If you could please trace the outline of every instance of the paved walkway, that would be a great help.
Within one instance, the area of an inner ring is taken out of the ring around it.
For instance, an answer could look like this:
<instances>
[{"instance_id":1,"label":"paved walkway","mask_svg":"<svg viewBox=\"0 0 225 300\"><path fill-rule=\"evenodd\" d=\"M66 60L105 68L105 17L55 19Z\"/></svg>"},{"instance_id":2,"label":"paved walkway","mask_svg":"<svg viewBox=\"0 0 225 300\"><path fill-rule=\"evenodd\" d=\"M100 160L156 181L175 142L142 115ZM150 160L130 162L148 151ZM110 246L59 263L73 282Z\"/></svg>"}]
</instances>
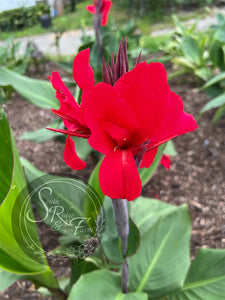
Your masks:
<instances>
[{"instance_id":1,"label":"paved walkway","mask_svg":"<svg viewBox=\"0 0 225 300\"><path fill-rule=\"evenodd\" d=\"M54 46L55 40L55 33L47 33L49 34L38 35L29 37L19 38L15 41L22 41L20 51L22 54L25 50L28 41L33 41L37 46L39 50L45 54L57 55L57 49L55 45ZM59 42L60 52L61 55L75 55L81 43L80 39L82 35L82 31L80 30L64 32ZM223 8L218 8L212 9L207 17L203 19L198 21L197 30L204 31L214 24L217 24L216 14L219 12L225 15L225 7ZM165 34L173 29L163 29L161 30L155 30L152 34L153 36ZM91 29L86 31L87 35L93 35L95 31ZM188 25L193 24L196 20L192 19L184 23ZM0 46L5 44L3 41L0 41Z\"/></svg>"},{"instance_id":2,"label":"paved walkway","mask_svg":"<svg viewBox=\"0 0 225 300\"><path fill-rule=\"evenodd\" d=\"M17 41L22 41L20 48L19 53L24 53L25 50L28 42L34 42L38 49L45 54L56 55L58 54L57 49L55 45L55 34L53 33L46 33L48 34L37 35L28 37L18 38L14 40ZM70 31L64 32L62 36L59 41L60 54L63 55L75 55L81 43L80 39L82 35L82 31L80 30L72 30L74 31ZM94 30L90 29L85 31L87 35L92 35L94 34ZM0 46L4 45L4 41L0 41Z\"/></svg>"},{"instance_id":3,"label":"paved walkway","mask_svg":"<svg viewBox=\"0 0 225 300\"><path fill-rule=\"evenodd\" d=\"M209 29L212 25L216 25L218 23L216 17L217 13L221 13L221 14L225 15L225 7L221 8L218 8L216 7L212 9L211 10L208 16L203 19L199 20L197 20L197 24L196 29L198 31L205 31ZM167 28L166 29L156 30L151 34L154 36L166 34L172 30ZM196 21L195 19L191 19L183 23L188 26L189 26L193 25Z\"/></svg>"}]
</instances>

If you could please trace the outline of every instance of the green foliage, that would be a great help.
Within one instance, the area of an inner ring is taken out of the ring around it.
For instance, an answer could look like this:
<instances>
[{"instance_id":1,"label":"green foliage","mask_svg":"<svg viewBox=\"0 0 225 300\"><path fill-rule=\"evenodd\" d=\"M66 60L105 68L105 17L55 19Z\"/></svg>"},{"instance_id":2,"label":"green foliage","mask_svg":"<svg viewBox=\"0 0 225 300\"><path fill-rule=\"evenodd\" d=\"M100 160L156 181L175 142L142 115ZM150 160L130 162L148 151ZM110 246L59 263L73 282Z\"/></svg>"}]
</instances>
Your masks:
<instances>
[{"instance_id":1,"label":"green foliage","mask_svg":"<svg viewBox=\"0 0 225 300\"><path fill-rule=\"evenodd\" d=\"M177 150L176 152L175 146L172 140L171 140L167 142L164 149L163 154L165 154L171 156L176 156L177 154Z\"/></svg>"},{"instance_id":2,"label":"green foliage","mask_svg":"<svg viewBox=\"0 0 225 300\"><path fill-rule=\"evenodd\" d=\"M156 21L162 20L162 19L167 11L168 14L168 10L173 11L179 8L180 9L185 9L186 7L191 8L195 7L195 8L203 6L212 4L212 3L217 1L215 0L169 0L171 1L165 0L152 1L146 0L141 0L143 1L137 0L128 1L124 0L116 0L118 1L114 1L120 8L125 9L131 14L132 13L135 15L144 16L148 16L155 20Z\"/></svg>"},{"instance_id":3,"label":"green foliage","mask_svg":"<svg viewBox=\"0 0 225 300\"><path fill-rule=\"evenodd\" d=\"M186 73L194 73L196 78L202 81L208 80L212 74L212 70L209 68L211 64L207 50L209 42L208 34L198 33L195 32L196 23L190 28L186 28L180 21L177 16L173 16L173 20L176 26L176 28L171 41L164 50L169 53L169 55L173 57L172 62L180 69L169 75L169 79L182 75Z\"/></svg>"},{"instance_id":4,"label":"green foliage","mask_svg":"<svg viewBox=\"0 0 225 300\"><path fill-rule=\"evenodd\" d=\"M31 57L35 49L30 45L28 45L24 54L20 55L19 54L21 43L21 41L17 42L14 42L13 37L12 37L7 40L6 41L6 45L0 47L0 65L4 66L17 72L21 74L24 74L29 66L32 62L32 58Z\"/></svg>"},{"instance_id":5,"label":"green foliage","mask_svg":"<svg viewBox=\"0 0 225 300\"><path fill-rule=\"evenodd\" d=\"M121 292L120 283L121 279L119 274L105 270L99 270L84 275L80 278L78 282L73 287L69 295L68 300L92 299L97 300L104 300L107 296L107 300L148 300L147 295L143 293L134 293L124 294Z\"/></svg>"},{"instance_id":6,"label":"green foliage","mask_svg":"<svg viewBox=\"0 0 225 300\"><path fill-rule=\"evenodd\" d=\"M29 7L23 7L11 10L5 11L0 13L0 30L3 31L10 31L17 30L21 29L25 27L30 27L39 22L40 20L40 16L43 14L49 14L49 9L48 5L47 5L43 3L39 4L35 5L37 6Z\"/></svg>"},{"instance_id":7,"label":"green foliage","mask_svg":"<svg viewBox=\"0 0 225 300\"><path fill-rule=\"evenodd\" d=\"M160 162L160 161L163 151L165 147L165 145L161 145L160 147L159 145L158 151L152 164L150 167L151 168L139 168L139 173L142 183L142 185L146 184L151 178L153 175L157 167Z\"/></svg>"},{"instance_id":8,"label":"green foliage","mask_svg":"<svg viewBox=\"0 0 225 300\"><path fill-rule=\"evenodd\" d=\"M59 105L58 101L55 96L55 92L50 83L46 81L28 78L4 67L0 66L0 87L11 87L21 95L24 99L38 107L49 109L52 108L58 109Z\"/></svg>"},{"instance_id":9,"label":"green foliage","mask_svg":"<svg viewBox=\"0 0 225 300\"><path fill-rule=\"evenodd\" d=\"M0 229L1 233L0 240L0 268L6 271L24 275L28 275L47 286L53 287L57 287L57 284L44 256L40 256L40 253L32 253L32 255L27 255L32 251L28 249L26 253L22 250L27 246L26 241L28 237L25 232L19 243L16 239L15 235L21 235L18 226L15 230L15 224L20 223L22 213L22 209L24 201L28 195L25 188L26 184L15 143L10 131L7 119L3 111L0 111L0 128L5 128L0 133L0 141L8 141L7 144L8 150L10 154L5 156L5 160L9 165L13 163L12 173L7 171L7 168L4 164L1 169L0 176L2 182L3 178L7 176L7 181L12 183L7 185L8 191L0 208ZM30 222L24 217L24 225L29 227L29 230L32 235L32 239L41 247L41 246L37 233L36 227L34 222Z\"/></svg>"},{"instance_id":10,"label":"green foliage","mask_svg":"<svg viewBox=\"0 0 225 300\"><path fill-rule=\"evenodd\" d=\"M221 300L224 298L225 286L225 274L224 270L225 260L225 250L219 249L200 249L200 250L195 258L192 263L183 287L167 298L170 300L207 300L205 299Z\"/></svg>"},{"instance_id":11,"label":"green foliage","mask_svg":"<svg viewBox=\"0 0 225 300\"><path fill-rule=\"evenodd\" d=\"M52 123L44 127L34 131L26 132L19 137L20 140L28 140L39 143L40 142L45 142L53 138L53 137L62 136L62 134L58 132L47 130L46 127L51 128L61 128L63 125L61 119L59 119L52 122Z\"/></svg>"},{"instance_id":12,"label":"green foliage","mask_svg":"<svg viewBox=\"0 0 225 300\"><path fill-rule=\"evenodd\" d=\"M72 262L71 265L71 269L70 280L69 285L67 289L70 290L74 284L76 282L77 282L81 275L91 272L92 272L98 269L94 263L89 261L81 260L77 262Z\"/></svg>"},{"instance_id":13,"label":"green foliage","mask_svg":"<svg viewBox=\"0 0 225 300\"><path fill-rule=\"evenodd\" d=\"M152 36L147 35L149 36L142 36L140 39L140 47L148 53L157 53L160 51L164 52L164 50L166 46L170 41L171 38L170 35L166 35Z\"/></svg>"},{"instance_id":14,"label":"green foliage","mask_svg":"<svg viewBox=\"0 0 225 300\"><path fill-rule=\"evenodd\" d=\"M225 262L225 250L201 249L190 266L189 247L191 230L189 214L186 205L178 207L153 199L140 197L133 202L129 210L131 217L127 256L129 256L129 294L122 294L120 284L121 284L120 265L124 259L121 250L121 243L118 237L110 198L106 197L104 201L104 206L106 226L103 236L99 241L101 245L101 251L95 251L89 259L73 261L70 278L62 281L60 285L61 290L69 294L68 299L86 299L90 298L105 299L105 293L107 289L107 299L151 299L158 300L166 298L170 300L204 300L212 298L216 300L222 299L225 280L225 271L223 267ZM21 215L25 214L23 207L24 200L29 192L24 188L26 184L14 141L10 135L10 131L5 114L1 112L0 140L6 141L3 145L7 152L3 152L7 165L13 159L13 167L6 174L4 170L6 166L2 165L1 178L7 175L8 181L7 185L9 190L0 209L0 228L1 232L0 243L0 265L4 272L0 272L0 279L3 274L5 279L1 281L0 288L6 287L22 276L27 276L40 286L59 288L48 266L44 256L36 258L35 252L23 251L24 242L21 238L19 245L15 237L20 234ZM70 210L74 216L83 218L87 217L85 198L83 194L75 193L67 186L67 182L73 180L50 175L45 175L23 158L22 162L24 166L30 192L46 182L51 180L55 182L52 192L52 197L59 200L63 207ZM72 257L68 247L81 242L73 238L67 228L62 227L52 228L65 238L61 241L61 246L52 251L51 255L57 255L57 251L70 258L74 258L74 252ZM32 200L41 217L51 227L53 216L49 209L49 216L45 215L46 211L40 202L40 198L33 195ZM30 236L39 244L35 223L26 224L27 220L23 217L22 230L28 228ZM172 156L176 154L173 144L167 143L166 148L160 147ZM98 166L91 180L93 186L98 185ZM46 289L42 288L40 292L50 295ZM97 205L97 213L101 206L101 201ZM20 274L15 276L9 272ZM17 206L14 210L15 200ZM107 269L98 270L99 267Z\"/></svg>"},{"instance_id":15,"label":"green foliage","mask_svg":"<svg viewBox=\"0 0 225 300\"><path fill-rule=\"evenodd\" d=\"M188 247L190 241L191 227L189 214L186 205L177 207L162 203L148 198L140 197L134 203L132 216L141 233L141 244L137 251L136 255L132 256L129 261L130 269L130 287L132 291L143 292L148 293L150 299L159 298L165 296L170 292L177 289L183 285L190 264L189 251ZM171 270L173 270L171 276Z\"/></svg>"},{"instance_id":16,"label":"green foliage","mask_svg":"<svg viewBox=\"0 0 225 300\"><path fill-rule=\"evenodd\" d=\"M224 73L225 67L225 40L224 36L225 26L225 17L221 14L217 14L218 25L213 27L213 35L212 40L209 51L210 58L214 66L220 70L220 73L214 76L207 82L205 84L202 88L206 91L207 94L213 98L213 99L206 104L199 113L201 114L211 109L216 108L217 109L212 120L212 124L213 124L220 120L225 114L225 71Z\"/></svg>"},{"instance_id":17,"label":"green foliage","mask_svg":"<svg viewBox=\"0 0 225 300\"><path fill-rule=\"evenodd\" d=\"M7 288L11 285L16 281L22 277L21 275L17 274L10 273L2 270L0 270L0 291L1 291Z\"/></svg>"},{"instance_id":18,"label":"green foliage","mask_svg":"<svg viewBox=\"0 0 225 300\"><path fill-rule=\"evenodd\" d=\"M2 204L6 197L10 189L10 187L12 183L13 173L14 159L12 146L11 142L10 129L8 123L8 121L3 111L1 109L0 112L0 124L1 122L0 131L1 140L0 163L0 170L4 170L4 176L1 176L0 185L0 191L1 189L0 198L0 205Z\"/></svg>"},{"instance_id":19,"label":"green foliage","mask_svg":"<svg viewBox=\"0 0 225 300\"><path fill-rule=\"evenodd\" d=\"M43 57L36 57L35 53L36 49L35 45L31 43L28 43L24 53L20 54L21 41L17 42L14 41L13 37L11 37L6 41L5 45L0 47L0 65L12 70L20 74L24 74L28 71L29 67L33 64L38 72L39 68L44 61ZM0 103L3 103L10 99L11 99L12 93L13 90L11 86L3 86L2 87L0 83Z\"/></svg>"},{"instance_id":20,"label":"green foliage","mask_svg":"<svg viewBox=\"0 0 225 300\"><path fill-rule=\"evenodd\" d=\"M110 261L116 264L121 264L124 260L124 258L122 254L122 251L120 239L118 236L117 229L114 217L111 199L107 197L105 197L104 203L103 205L105 212L106 225L103 237L101 241L101 245L104 252L106 256L109 260ZM126 256L130 256L134 254L136 251L139 245L140 239L139 231L135 224L134 223L130 217L129 223L130 227L130 231L128 239L128 250Z\"/></svg>"},{"instance_id":21,"label":"green foliage","mask_svg":"<svg viewBox=\"0 0 225 300\"><path fill-rule=\"evenodd\" d=\"M136 30L137 26L132 20L130 22L120 27L118 27L113 24L112 29L110 27L106 26L100 28L100 32L103 46L103 55L106 63L110 63L111 61L112 54L117 54L118 46L121 40L121 37L126 37L128 49L128 55L129 61L131 65L133 64L132 57L132 50L139 46L139 38L140 36L136 34ZM79 51L83 50L90 47L90 56L89 61L95 72L95 77L98 81L102 81L102 57L100 57L99 52L98 46L96 40L94 36L87 36L84 27L83 30L83 35L81 39L82 43L83 44L79 47ZM141 48L137 54L138 57Z\"/></svg>"},{"instance_id":22,"label":"green foliage","mask_svg":"<svg viewBox=\"0 0 225 300\"><path fill-rule=\"evenodd\" d=\"M205 90L206 94L213 99L208 102L200 111L200 116L205 112L214 108L218 108L212 120L212 124L216 122L224 115L225 93L225 77L224 73L225 67L225 40L224 36L225 26L225 17L219 13L217 16L218 24L212 27L209 33L199 33L195 32L195 24L189 29L184 26L176 16L173 17L176 27L173 39L166 48L170 56L174 56L172 62L180 69L169 75L169 79L171 79L186 73L193 73L200 84L204 83L201 89ZM218 75L218 69L220 72Z\"/></svg>"}]
</instances>

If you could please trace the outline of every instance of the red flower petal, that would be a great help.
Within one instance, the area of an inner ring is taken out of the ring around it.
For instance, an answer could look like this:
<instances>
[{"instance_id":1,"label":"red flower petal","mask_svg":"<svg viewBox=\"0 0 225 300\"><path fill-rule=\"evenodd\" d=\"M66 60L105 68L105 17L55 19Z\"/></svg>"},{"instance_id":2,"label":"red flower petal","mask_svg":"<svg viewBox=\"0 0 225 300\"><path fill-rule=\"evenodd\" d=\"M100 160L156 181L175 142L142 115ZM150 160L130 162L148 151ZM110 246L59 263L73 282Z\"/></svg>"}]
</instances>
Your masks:
<instances>
[{"instance_id":1,"label":"red flower petal","mask_svg":"<svg viewBox=\"0 0 225 300\"><path fill-rule=\"evenodd\" d=\"M75 148L75 144L73 140L72 140L70 136L68 136L68 137L65 144L64 157L65 163L71 168L76 170L80 170L86 167L86 163L78 157Z\"/></svg>"},{"instance_id":2,"label":"red flower petal","mask_svg":"<svg viewBox=\"0 0 225 300\"><path fill-rule=\"evenodd\" d=\"M57 72L53 72L51 77L49 77L53 87L56 89L56 96L57 98L60 102L60 106L59 110L53 110L54 113L61 115L60 117L62 117L65 127L69 129L72 125L71 121L69 121L69 119L73 119L82 124L85 125L83 120L82 113L80 107L69 90L65 85L60 77L59 73ZM65 115L65 119L61 116Z\"/></svg>"},{"instance_id":3,"label":"red flower petal","mask_svg":"<svg viewBox=\"0 0 225 300\"><path fill-rule=\"evenodd\" d=\"M120 99L119 95L116 91L111 85L104 83L99 83L94 87L90 93L85 95L82 99L82 103L84 107L84 112L85 120L92 133L92 134L89 140L90 145L95 149L105 154L114 148L116 144L115 141L116 137L123 136L124 132L129 131L135 130L138 126L134 113L127 103L124 100ZM117 130L113 133L113 128ZM110 124L114 127L109 126Z\"/></svg>"},{"instance_id":4,"label":"red flower petal","mask_svg":"<svg viewBox=\"0 0 225 300\"><path fill-rule=\"evenodd\" d=\"M74 125L73 131L71 130L58 129L54 128L49 128L47 127L46 129L68 135L73 136L85 138L89 138L90 134L88 131L88 128L86 132L84 131L80 131L80 128L76 128Z\"/></svg>"},{"instance_id":5,"label":"red flower petal","mask_svg":"<svg viewBox=\"0 0 225 300\"><path fill-rule=\"evenodd\" d=\"M170 156L168 155L163 155L160 162L163 166L164 168L169 169L170 169L171 163Z\"/></svg>"},{"instance_id":6,"label":"red flower petal","mask_svg":"<svg viewBox=\"0 0 225 300\"><path fill-rule=\"evenodd\" d=\"M104 26L107 24L108 18L108 14L110 9L112 5L112 2L108 0L104 0L103 2L102 13L102 18L101 25Z\"/></svg>"},{"instance_id":7,"label":"red flower petal","mask_svg":"<svg viewBox=\"0 0 225 300\"><path fill-rule=\"evenodd\" d=\"M146 167L144 168L149 168L153 162L158 150L158 147L156 147L146 152L140 165L140 168Z\"/></svg>"},{"instance_id":8,"label":"red flower petal","mask_svg":"<svg viewBox=\"0 0 225 300\"><path fill-rule=\"evenodd\" d=\"M173 92L171 92L168 99L167 108L166 114L161 125L156 131L150 140L150 146L152 145L154 146L159 145L175 137L194 130L198 127L192 115L188 114L183 111L183 104L181 99L178 95Z\"/></svg>"},{"instance_id":9,"label":"red flower petal","mask_svg":"<svg viewBox=\"0 0 225 300\"><path fill-rule=\"evenodd\" d=\"M141 134L146 137L150 137L154 132L158 125L156 121L157 113L157 102L152 95L150 90L146 84L141 82L135 82L130 75L126 79L126 84L123 84L122 80L117 81L115 85L115 89L117 89L122 99L126 100L129 105L132 109L136 116L137 121L141 130L140 131Z\"/></svg>"},{"instance_id":10,"label":"red flower petal","mask_svg":"<svg viewBox=\"0 0 225 300\"><path fill-rule=\"evenodd\" d=\"M71 106L75 109L79 110L79 106L75 100L73 96L69 90L65 85L62 80L58 72L52 72L52 77L49 77L50 80L54 89L63 93L63 95L59 93L56 94L57 98L60 102L61 105L63 101L64 102Z\"/></svg>"},{"instance_id":11,"label":"red flower petal","mask_svg":"<svg viewBox=\"0 0 225 300\"><path fill-rule=\"evenodd\" d=\"M130 82L131 80L137 83L139 82L147 86L151 93L152 102L155 101L156 105L155 113L156 117L155 121L158 127L165 114L167 107L167 102L170 92L170 88L167 81L167 76L164 65L160 63L153 63L147 64L146 62L142 62L137 65L134 69L128 72L118 80L124 84L128 84L130 87ZM142 104L142 100L140 100L140 107Z\"/></svg>"},{"instance_id":12,"label":"red flower petal","mask_svg":"<svg viewBox=\"0 0 225 300\"><path fill-rule=\"evenodd\" d=\"M138 171L131 150L125 150L117 149L114 151L112 151L106 155L102 162L99 173L99 179L101 188L104 194L114 199L119 198L126 199L129 201L134 199L140 196L142 186Z\"/></svg>"},{"instance_id":13,"label":"red flower petal","mask_svg":"<svg viewBox=\"0 0 225 300\"><path fill-rule=\"evenodd\" d=\"M77 84L83 91L87 91L93 87L94 87L94 73L90 65L89 64L89 59L90 49L85 49L77 54L74 60L73 65L73 77Z\"/></svg>"},{"instance_id":14,"label":"red flower petal","mask_svg":"<svg viewBox=\"0 0 225 300\"><path fill-rule=\"evenodd\" d=\"M86 8L90 13L95 14L96 14L96 6L94 5L90 5L86 6Z\"/></svg>"}]
</instances>

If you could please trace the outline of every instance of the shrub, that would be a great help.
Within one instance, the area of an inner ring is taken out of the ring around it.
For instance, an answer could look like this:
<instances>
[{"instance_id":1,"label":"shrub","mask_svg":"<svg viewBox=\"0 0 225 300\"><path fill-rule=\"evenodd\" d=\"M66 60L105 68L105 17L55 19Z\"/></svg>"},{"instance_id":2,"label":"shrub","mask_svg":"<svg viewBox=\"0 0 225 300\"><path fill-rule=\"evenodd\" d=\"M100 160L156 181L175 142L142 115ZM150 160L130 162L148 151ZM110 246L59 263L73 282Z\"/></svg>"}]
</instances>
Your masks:
<instances>
[{"instance_id":1,"label":"shrub","mask_svg":"<svg viewBox=\"0 0 225 300\"><path fill-rule=\"evenodd\" d=\"M44 3L42 3L35 6L29 7L23 7L11 10L5 11L1 13L0 14L0 30L3 31L13 31L21 29L26 27L30 27L38 23L42 14L49 14L50 12L48 5Z\"/></svg>"}]
</instances>

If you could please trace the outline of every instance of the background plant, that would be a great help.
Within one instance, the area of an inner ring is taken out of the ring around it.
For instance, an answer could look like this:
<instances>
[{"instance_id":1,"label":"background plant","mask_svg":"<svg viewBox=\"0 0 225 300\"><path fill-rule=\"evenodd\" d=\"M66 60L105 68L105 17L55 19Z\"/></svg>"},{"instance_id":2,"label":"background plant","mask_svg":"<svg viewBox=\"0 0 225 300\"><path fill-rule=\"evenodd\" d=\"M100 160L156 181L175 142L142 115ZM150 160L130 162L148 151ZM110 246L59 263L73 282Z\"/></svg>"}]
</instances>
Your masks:
<instances>
[{"instance_id":1,"label":"background plant","mask_svg":"<svg viewBox=\"0 0 225 300\"><path fill-rule=\"evenodd\" d=\"M24 7L23 7L16 9L5 11L0 13L0 30L3 31L9 31L18 30L27 27L31 27L39 22L40 22L40 16L43 14L49 14L50 12L48 5L44 3L42 3L35 6L29 7L28 8Z\"/></svg>"},{"instance_id":2,"label":"background plant","mask_svg":"<svg viewBox=\"0 0 225 300\"><path fill-rule=\"evenodd\" d=\"M172 16L176 26L175 31L170 42L165 49L167 52L172 62L177 69L174 73L170 74L169 78L172 79L188 73L193 74L197 80L195 84L202 86L201 89L205 91L208 96L213 99L206 104L200 111L200 115L209 110L214 108L218 108L212 120L213 124L219 120L224 114L224 105L225 101L224 94L224 90L225 48L224 29L225 31L225 19L223 15L217 14L218 25L212 27L207 33L195 32L196 22L192 27L188 28L183 24L180 21L176 16Z\"/></svg>"}]
</instances>

